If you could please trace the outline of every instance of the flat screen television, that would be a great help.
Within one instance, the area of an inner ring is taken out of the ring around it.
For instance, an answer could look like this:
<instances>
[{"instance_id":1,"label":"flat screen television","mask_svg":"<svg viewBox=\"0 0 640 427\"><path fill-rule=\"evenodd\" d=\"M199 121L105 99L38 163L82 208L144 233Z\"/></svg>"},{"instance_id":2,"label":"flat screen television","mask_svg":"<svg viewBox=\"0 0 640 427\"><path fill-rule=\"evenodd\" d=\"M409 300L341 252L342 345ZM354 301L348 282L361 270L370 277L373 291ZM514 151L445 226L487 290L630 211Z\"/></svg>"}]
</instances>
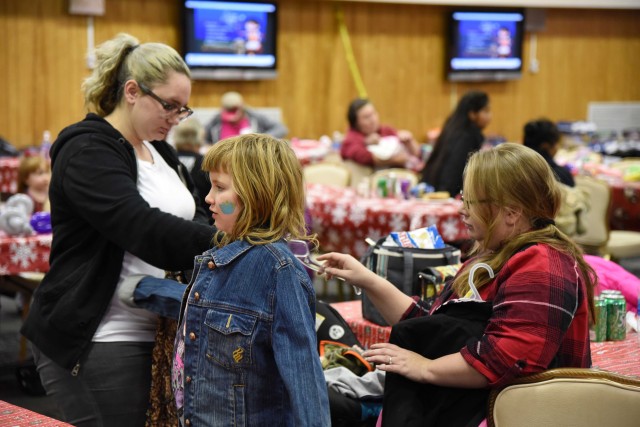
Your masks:
<instances>
[{"instance_id":1,"label":"flat screen television","mask_svg":"<svg viewBox=\"0 0 640 427\"><path fill-rule=\"evenodd\" d=\"M449 33L447 51L447 78L451 81L490 81L521 79L523 59L524 11L520 9L488 9L457 9L450 12L449 17Z\"/></svg>"},{"instance_id":2,"label":"flat screen television","mask_svg":"<svg viewBox=\"0 0 640 427\"><path fill-rule=\"evenodd\" d=\"M277 51L276 46L278 5L272 1L246 0L224 1L198 0L182 0L182 54L195 79L236 80L273 79L277 74Z\"/></svg>"}]
</instances>

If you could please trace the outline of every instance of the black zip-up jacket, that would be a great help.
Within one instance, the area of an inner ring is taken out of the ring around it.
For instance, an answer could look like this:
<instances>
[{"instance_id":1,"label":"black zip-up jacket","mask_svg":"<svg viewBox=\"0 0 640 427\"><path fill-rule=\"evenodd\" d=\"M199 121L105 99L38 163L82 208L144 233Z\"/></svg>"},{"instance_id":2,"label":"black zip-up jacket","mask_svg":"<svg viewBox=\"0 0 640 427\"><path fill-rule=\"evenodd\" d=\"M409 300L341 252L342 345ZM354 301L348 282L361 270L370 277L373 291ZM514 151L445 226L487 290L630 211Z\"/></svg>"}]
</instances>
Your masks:
<instances>
[{"instance_id":1,"label":"black zip-up jacket","mask_svg":"<svg viewBox=\"0 0 640 427\"><path fill-rule=\"evenodd\" d=\"M167 270L192 269L194 256L201 253L210 247L215 228L207 224L207 219L202 209L195 211L202 213L200 221L187 221L149 206L137 190L137 164L133 146L104 119L94 114L88 114L85 119L64 129L51 148L52 176L49 190L53 236L50 258L50 269L37 289L28 317L21 331L42 353L66 369L77 369L80 358L89 345L98 326L107 309L118 282L125 251L129 252L154 266ZM179 162L174 149L164 141L154 141L153 145L193 193L193 186L186 168Z\"/></svg>"}]
</instances>

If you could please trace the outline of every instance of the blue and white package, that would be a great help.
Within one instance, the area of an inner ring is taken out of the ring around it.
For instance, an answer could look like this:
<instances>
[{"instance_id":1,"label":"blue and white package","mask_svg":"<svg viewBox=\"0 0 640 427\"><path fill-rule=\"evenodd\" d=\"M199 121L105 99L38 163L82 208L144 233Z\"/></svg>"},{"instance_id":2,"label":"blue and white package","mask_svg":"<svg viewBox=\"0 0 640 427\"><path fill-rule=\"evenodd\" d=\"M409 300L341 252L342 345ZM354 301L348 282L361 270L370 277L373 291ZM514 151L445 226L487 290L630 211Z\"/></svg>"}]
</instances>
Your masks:
<instances>
[{"instance_id":1,"label":"blue and white package","mask_svg":"<svg viewBox=\"0 0 640 427\"><path fill-rule=\"evenodd\" d=\"M430 225L432 226L427 227L427 231L429 234L431 238L431 240L433 244L433 248L436 249L444 248L445 244L436 226L434 225Z\"/></svg>"}]
</instances>

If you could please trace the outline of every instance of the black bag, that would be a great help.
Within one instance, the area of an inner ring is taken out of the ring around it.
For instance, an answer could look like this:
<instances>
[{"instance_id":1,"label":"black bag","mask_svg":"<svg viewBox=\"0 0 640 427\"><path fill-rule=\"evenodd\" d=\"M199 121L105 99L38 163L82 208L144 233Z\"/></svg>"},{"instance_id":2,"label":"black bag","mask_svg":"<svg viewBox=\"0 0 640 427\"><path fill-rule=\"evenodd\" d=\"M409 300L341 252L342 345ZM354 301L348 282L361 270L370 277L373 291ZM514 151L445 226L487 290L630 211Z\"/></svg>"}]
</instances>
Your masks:
<instances>
[{"instance_id":1,"label":"black bag","mask_svg":"<svg viewBox=\"0 0 640 427\"><path fill-rule=\"evenodd\" d=\"M455 247L448 245L440 249L429 249L394 247L382 247L386 237L379 240L367 250L361 261L366 267L393 284L405 294L410 296L421 294L419 272L431 267L456 264L460 262L461 251ZM386 322L363 291L362 296L362 313L364 318L379 325L388 326Z\"/></svg>"},{"instance_id":2,"label":"black bag","mask_svg":"<svg viewBox=\"0 0 640 427\"><path fill-rule=\"evenodd\" d=\"M349 325L339 312L329 304L320 300L316 300L316 330L318 345L318 350L320 350L320 341L328 341L339 342L349 346L357 346L362 348L362 345L355 334L351 329Z\"/></svg>"},{"instance_id":3,"label":"black bag","mask_svg":"<svg viewBox=\"0 0 640 427\"><path fill-rule=\"evenodd\" d=\"M489 392L487 388L476 389L447 387L415 382L401 375L388 372L385 379L383 420L382 427L391 426L477 427L486 415L486 404ZM455 302L451 301L441 307L432 315L403 320L393 326L389 342L405 349L410 350L430 359L434 359L457 352L469 343L478 340L483 334L493 310L492 301L473 301ZM451 291L449 286L443 293Z\"/></svg>"}]
</instances>

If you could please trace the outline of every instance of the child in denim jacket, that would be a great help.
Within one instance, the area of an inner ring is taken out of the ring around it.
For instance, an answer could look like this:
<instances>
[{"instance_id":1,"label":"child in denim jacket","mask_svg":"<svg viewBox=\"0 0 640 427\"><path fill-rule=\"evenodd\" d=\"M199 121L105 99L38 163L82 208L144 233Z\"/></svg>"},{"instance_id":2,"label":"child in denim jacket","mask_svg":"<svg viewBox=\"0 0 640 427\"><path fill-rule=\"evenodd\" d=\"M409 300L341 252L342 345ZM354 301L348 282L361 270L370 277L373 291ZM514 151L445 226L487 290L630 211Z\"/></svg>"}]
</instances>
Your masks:
<instances>
[{"instance_id":1,"label":"child in denim jacket","mask_svg":"<svg viewBox=\"0 0 640 427\"><path fill-rule=\"evenodd\" d=\"M266 135L249 134L220 141L209 150L203 161L203 170L208 171L212 187L206 198L218 231L214 238L214 248L195 258L192 280L186 292L177 332L172 373L172 385L182 425L235 425L328 426L330 422L326 384L317 351L315 327L315 293L310 277L288 247L285 238L305 240L304 206L305 202L301 168L295 155L286 142Z\"/></svg>"}]
</instances>

